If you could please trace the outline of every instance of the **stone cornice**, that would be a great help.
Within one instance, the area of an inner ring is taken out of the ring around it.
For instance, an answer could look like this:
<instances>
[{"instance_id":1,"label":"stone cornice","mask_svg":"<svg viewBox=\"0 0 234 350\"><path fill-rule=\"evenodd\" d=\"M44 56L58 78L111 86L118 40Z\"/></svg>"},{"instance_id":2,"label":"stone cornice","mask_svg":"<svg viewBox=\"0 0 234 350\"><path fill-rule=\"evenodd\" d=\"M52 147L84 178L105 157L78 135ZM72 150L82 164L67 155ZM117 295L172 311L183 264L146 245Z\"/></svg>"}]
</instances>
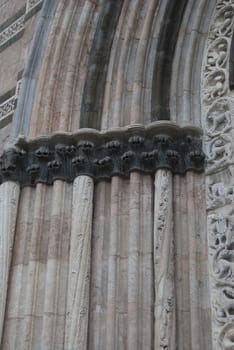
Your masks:
<instances>
[{"instance_id":1,"label":"stone cornice","mask_svg":"<svg viewBox=\"0 0 234 350\"><path fill-rule=\"evenodd\" d=\"M10 180L19 182L21 186L33 186L38 183L52 184L57 178L71 183L77 175L90 175L95 181L108 180L115 175L127 178L132 171L137 171L147 174L153 174L158 169L164 168L169 169L176 174L183 174L189 170L200 172L204 171L204 155L202 151L201 130L190 126L181 128L171 122L154 122L148 126L136 125L120 128L111 129L107 131L99 131L92 129L80 129L75 133L56 133L50 137L44 136L29 140L20 137L14 146L5 150L0 159L0 183Z\"/></svg>"}]
</instances>

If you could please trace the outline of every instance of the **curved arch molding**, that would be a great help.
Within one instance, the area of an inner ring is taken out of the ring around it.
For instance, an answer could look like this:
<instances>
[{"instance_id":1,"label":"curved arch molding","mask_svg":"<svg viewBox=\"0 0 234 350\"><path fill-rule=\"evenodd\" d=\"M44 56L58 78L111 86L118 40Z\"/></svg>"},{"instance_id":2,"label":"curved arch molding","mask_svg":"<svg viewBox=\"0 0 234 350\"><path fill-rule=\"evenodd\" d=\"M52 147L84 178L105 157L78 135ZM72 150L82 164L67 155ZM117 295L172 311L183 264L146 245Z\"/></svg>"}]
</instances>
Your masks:
<instances>
[{"instance_id":1,"label":"curved arch molding","mask_svg":"<svg viewBox=\"0 0 234 350\"><path fill-rule=\"evenodd\" d=\"M171 122L157 122L145 127L141 125L134 125L127 127L111 129L103 133L93 129L81 129L74 133L58 133L48 137L41 137L31 140L20 138L14 146L4 151L0 159L0 183L11 180L19 182L21 186L34 186L37 182L51 184L58 179L71 182L79 175L87 175L92 177L95 181L108 180L115 175L127 178L132 171L137 171L148 174L154 174L157 169L170 169L173 173L182 174L189 170L202 172L204 168L204 155L202 150L201 135L201 130L191 126L181 128Z\"/></svg>"},{"instance_id":2,"label":"curved arch molding","mask_svg":"<svg viewBox=\"0 0 234 350\"><path fill-rule=\"evenodd\" d=\"M171 82L172 66L176 44L178 40L178 36L185 9L187 4L187 0L175 1L177 0L167 1L167 5L161 28L157 53L154 65L154 69L152 85L152 96L151 105L152 121L159 120L170 120L170 109L169 105L170 97L170 88Z\"/></svg>"}]
</instances>

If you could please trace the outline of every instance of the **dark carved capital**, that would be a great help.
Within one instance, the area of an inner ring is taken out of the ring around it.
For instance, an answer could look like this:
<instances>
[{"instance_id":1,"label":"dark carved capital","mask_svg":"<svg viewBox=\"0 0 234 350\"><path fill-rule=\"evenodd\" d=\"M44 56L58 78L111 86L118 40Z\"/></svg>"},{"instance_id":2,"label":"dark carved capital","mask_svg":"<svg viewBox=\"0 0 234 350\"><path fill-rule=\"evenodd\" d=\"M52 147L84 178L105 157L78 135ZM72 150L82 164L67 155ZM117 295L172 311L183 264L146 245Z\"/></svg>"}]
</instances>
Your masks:
<instances>
[{"instance_id":1,"label":"dark carved capital","mask_svg":"<svg viewBox=\"0 0 234 350\"><path fill-rule=\"evenodd\" d=\"M202 148L201 135L200 130L194 127L181 128L169 122L157 122L146 127L137 125L101 132L90 129L80 129L76 134L55 134L50 137L39 137L33 140L19 139L15 146L3 152L0 158L0 183L10 180L19 182L21 186L33 186L38 183L52 184L55 180L60 179L71 183L77 175L90 175L95 181L108 180L115 175L127 178L132 171L137 171L147 174L154 174L157 169L169 169L176 174L183 174L189 170L200 172L204 171L204 162L205 158Z\"/></svg>"}]
</instances>

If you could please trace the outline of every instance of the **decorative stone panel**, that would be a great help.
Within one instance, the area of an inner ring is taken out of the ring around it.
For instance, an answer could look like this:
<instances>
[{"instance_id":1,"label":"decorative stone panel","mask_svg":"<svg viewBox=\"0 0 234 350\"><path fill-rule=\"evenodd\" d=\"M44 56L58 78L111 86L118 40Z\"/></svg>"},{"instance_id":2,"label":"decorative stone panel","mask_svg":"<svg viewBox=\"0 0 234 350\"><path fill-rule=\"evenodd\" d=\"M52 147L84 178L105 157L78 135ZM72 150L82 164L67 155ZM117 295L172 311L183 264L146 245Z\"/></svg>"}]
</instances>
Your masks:
<instances>
[{"instance_id":1,"label":"decorative stone panel","mask_svg":"<svg viewBox=\"0 0 234 350\"><path fill-rule=\"evenodd\" d=\"M6 47L13 41L14 41L22 35L25 28L25 14L21 15L12 22L5 27L4 28L4 24L3 27L0 31L0 51L4 49Z\"/></svg>"},{"instance_id":2,"label":"decorative stone panel","mask_svg":"<svg viewBox=\"0 0 234 350\"><path fill-rule=\"evenodd\" d=\"M13 115L15 108L15 96L12 96L12 97L8 99L1 104L0 105L0 121L5 118L6 118L11 115Z\"/></svg>"},{"instance_id":3,"label":"decorative stone panel","mask_svg":"<svg viewBox=\"0 0 234 350\"><path fill-rule=\"evenodd\" d=\"M0 128L6 125L11 120L13 115L15 111L16 106L19 95L19 94L21 83L22 80L18 80L16 86L14 95L8 98L0 104Z\"/></svg>"},{"instance_id":4,"label":"decorative stone panel","mask_svg":"<svg viewBox=\"0 0 234 350\"><path fill-rule=\"evenodd\" d=\"M43 3L43 0L27 0L26 6L19 11L15 16L9 19L4 23L0 26L0 52L10 45L13 42L18 39L22 36L25 29L25 21L37 12L41 7Z\"/></svg>"},{"instance_id":5,"label":"decorative stone panel","mask_svg":"<svg viewBox=\"0 0 234 350\"><path fill-rule=\"evenodd\" d=\"M9 180L20 182L21 186L32 186L39 182L48 184L52 184L57 178L71 183L77 175L88 175L97 181L108 180L115 175L127 178L132 171L138 171L148 174L154 174L156 170L162 168L169 169L174 173L183 174L190 169L201 173L204 168L204 156L202 149L199 129L192 127L181 128L169 122L158 122L146 127L138 125L101 132L91 129L81 129L75 134L56 134L51 137L41 137L27 141L23 138L19 139L16 145L3 153L0 159L0 183Z\"/></svg>"},{"instance_id":6,"label":"decorative stone panel","mask_svg":"<svg viewBox=\"0 0 234 350\"><path fill-rule=\"evenodd\" d=\"M234 100L231 95L230 88L230 73L229 69L231 41L234 24L234 0L218 0L208 36L202 75L202 84L203 127L205 131L205 150L207 157L206 177L207 195L207 226L209 250L210 281L211 291L212 313L213 345L214 349L226 350L234 348L234 225L233 217L234 209L234 146L233 142L234 132Z\"/></svg>"}]
</instances>

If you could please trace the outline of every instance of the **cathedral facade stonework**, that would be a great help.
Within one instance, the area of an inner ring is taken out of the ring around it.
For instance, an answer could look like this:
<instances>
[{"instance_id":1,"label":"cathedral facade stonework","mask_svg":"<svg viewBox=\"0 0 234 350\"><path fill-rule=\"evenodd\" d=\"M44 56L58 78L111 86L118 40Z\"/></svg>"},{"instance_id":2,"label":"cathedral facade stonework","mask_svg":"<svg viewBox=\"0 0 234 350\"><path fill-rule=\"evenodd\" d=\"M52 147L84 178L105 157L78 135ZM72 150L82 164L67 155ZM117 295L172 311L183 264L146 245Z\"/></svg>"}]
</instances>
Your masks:
<instances>
[{"instance_id":1,"label":"cathedral facade stonework","mask_svg":"<svg viewBox=\"0 0 234 350\"><path fill-rule=\"evenodd\" d=\"M0 348L4 350L106 350L234 350L234 89L234 0L0 0Z\"/></svg>"}]
</instances>

